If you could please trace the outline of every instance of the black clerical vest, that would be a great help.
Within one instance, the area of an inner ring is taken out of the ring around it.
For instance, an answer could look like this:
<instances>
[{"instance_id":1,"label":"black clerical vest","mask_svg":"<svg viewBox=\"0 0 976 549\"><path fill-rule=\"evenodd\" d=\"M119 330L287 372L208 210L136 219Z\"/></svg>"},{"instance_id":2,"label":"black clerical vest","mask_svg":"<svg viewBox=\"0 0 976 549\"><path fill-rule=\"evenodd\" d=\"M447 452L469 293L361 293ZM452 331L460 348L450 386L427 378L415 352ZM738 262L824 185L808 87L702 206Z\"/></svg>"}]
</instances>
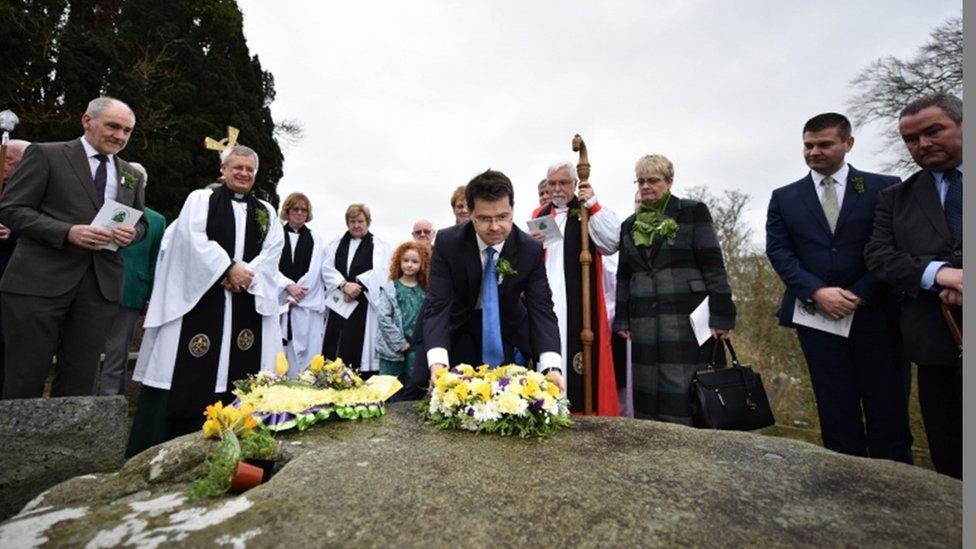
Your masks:
<instances>
[{"instance_id":1,"label":"black clerical vest","mask_svg":"<svg viewBox=\"0 0 976 549\"><path fill-rule=\"evenodd\" d=\"M370 366L361 364L366 321L368 306L365 291L358 298L359 304L347 320L334 313L329 313L323 345L323 355L328 359L342 358L346 364L357 369ZM348 259L351 236L349 232L345 233L336 250L334 266L347 281L355 281L357 276L373 268L373 234L367 233L362 239L350 263Z\"/></svg>"}]
</instances>

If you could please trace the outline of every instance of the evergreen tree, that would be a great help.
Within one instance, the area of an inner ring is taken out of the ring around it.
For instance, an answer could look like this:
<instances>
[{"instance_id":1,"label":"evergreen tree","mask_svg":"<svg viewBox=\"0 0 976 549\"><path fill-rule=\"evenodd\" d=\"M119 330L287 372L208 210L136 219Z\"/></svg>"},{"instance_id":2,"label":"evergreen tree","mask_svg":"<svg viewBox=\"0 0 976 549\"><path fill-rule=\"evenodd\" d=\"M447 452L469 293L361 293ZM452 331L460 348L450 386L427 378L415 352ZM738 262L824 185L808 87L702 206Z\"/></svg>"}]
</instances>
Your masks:
<instances>
[{"instance_id":1,"label":"evergreen tree","mask_svg":"<svg viewBox=\"0 0 976 549\"><path fill-rule=\"evenodd\" d=\"M234 0L177 0L166 2L147 0L54 0L40 1L23 0L0 3L0 108L11 108L22 118L15 135L33 141L69 140L81 134L79 119L89 100L104 93L125 101L135 110L137 126L122 157L144 164L150 176L147 204L174 220L187 194L213 181L219 175L217 153L203 148L204 137L224 138L228 124L240 129L239 142L255 149L261 158L255 191L277 206L276 184L282 175L283 158L274 134L275 127L269 107L274 98L274 77L262 69L258 57L250 55L242 29L242 15Z\"/></svg>"}]
</instances>

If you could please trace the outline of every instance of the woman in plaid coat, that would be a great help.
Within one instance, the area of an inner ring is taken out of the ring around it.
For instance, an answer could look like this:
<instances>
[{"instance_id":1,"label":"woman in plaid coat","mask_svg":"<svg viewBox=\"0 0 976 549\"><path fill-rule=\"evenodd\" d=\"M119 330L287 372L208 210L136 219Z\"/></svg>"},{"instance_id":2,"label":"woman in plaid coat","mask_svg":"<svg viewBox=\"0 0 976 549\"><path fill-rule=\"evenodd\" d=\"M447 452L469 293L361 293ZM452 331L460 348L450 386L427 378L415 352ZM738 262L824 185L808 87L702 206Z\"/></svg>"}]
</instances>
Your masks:
<instances>
[{"instance_id":1,"label":"woman in plaid coat","mask_svg":"<svg viewBox=\"0 0 976 549\"><path fill-rule=\"evenodd\" d=\"M614 329L621 336L632 340L633 398L636 417L692 425L690 390L694 373L706 365L713 345L698 346L688 316L708 296L710 311L709 325L714 339L726 339L734 326L735 309L720 247L708 208L701 202L676 197L670 193L674 174L673 164L662 155L647 155L638 160L635 169L640 197L638 211L622 222Z\"/></svg>"}]
</instances>

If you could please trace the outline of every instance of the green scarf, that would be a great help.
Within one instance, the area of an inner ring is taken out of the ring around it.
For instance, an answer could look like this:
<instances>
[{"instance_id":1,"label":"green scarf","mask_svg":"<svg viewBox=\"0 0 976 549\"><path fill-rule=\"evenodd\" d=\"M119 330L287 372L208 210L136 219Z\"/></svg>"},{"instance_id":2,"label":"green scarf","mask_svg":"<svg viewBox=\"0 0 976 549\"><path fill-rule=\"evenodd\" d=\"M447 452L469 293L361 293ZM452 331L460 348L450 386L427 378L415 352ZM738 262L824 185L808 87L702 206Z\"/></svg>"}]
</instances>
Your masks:
<instances>
[{"instance_id":1,"label":"green scarf","mask_svg":"<svg viewBox=\"0 0 976 549\"><path fill-rule=\"evenodd\" d=\"M664 215L665 210L671 198L670 192L668 192L648 207L641 202L638 207L632 233L633 239L636 246L651 246L657 235L670 239L676 235L678 226L675 220Z\"/></svg>"}]
</instances>

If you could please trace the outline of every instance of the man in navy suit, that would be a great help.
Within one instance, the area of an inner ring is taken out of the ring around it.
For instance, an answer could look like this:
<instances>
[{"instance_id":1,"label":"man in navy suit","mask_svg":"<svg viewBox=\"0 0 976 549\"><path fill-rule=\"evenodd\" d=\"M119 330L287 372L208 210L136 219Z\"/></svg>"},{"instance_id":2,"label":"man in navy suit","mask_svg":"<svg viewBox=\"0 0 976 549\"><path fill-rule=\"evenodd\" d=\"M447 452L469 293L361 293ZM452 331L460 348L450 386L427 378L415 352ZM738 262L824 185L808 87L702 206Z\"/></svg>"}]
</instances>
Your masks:
<instances>
[{"instance_id":1,"label":"man in navy suit","mask_svg":"<svg viewBox=\"0 0 976 549\"><path fill-rule=\"evenodd\" d=\"M865 249L866 262L872 273L904 293L901 303L901 326L908 358L917 364L918 395L935 471L962 479L962 374L960 350L952 339L941 309L944 302L955 314L961 314L963 290L963 246L962 229L963 159L962 100L949 94L936 94L917 99L904 107L899 120L899 130L912 157L921 169L901 183L880 193L871 239Z\"/></svg>"},{"instance_id":2,"label":"man in navy suit","mask_svg":"<svg viewBox=\"0 0 976 549\"><path fill-rule=\"evenodd\" d=\"M795 329L808 366L817 404L823 443L828 449L847 454L912 463L911 436L908 419L908 364L903 356L897 321L897 310L892 290L868 272L864 259L864 248L871 234L875 205L880 191L900 182L897 177L861 172L844 162L853 145L850 122L842 114L826 113L811 118L803 128L804 158L811 171L802 179L773 191L768 211L766 229L766 254L787 287L778 316L781 325ZM802 307L814 307L830 319L840 320L854 314L848 338L793 323L797 299Z\"/></svg>"},{"instance_id":3,"label":"man in navy suit","mask_svg":"<svg viewBox=\"0 0 976 549\"><path fill-rule=\"evenodd\" d=\"M533 357L537 358L538 369L564 389L564 381L560 372L560 337L551 294L544 267L542 244L513 225L514 190L510 180L501 172L489 170L471 180L465 189L465 198L470 210L470 221L439 231L434 245L430 273L430 287L423 309L424 344L432 378L449 365L464 363L479 365L485 363L492 367Z\"/></svg>"}]
</instances>

